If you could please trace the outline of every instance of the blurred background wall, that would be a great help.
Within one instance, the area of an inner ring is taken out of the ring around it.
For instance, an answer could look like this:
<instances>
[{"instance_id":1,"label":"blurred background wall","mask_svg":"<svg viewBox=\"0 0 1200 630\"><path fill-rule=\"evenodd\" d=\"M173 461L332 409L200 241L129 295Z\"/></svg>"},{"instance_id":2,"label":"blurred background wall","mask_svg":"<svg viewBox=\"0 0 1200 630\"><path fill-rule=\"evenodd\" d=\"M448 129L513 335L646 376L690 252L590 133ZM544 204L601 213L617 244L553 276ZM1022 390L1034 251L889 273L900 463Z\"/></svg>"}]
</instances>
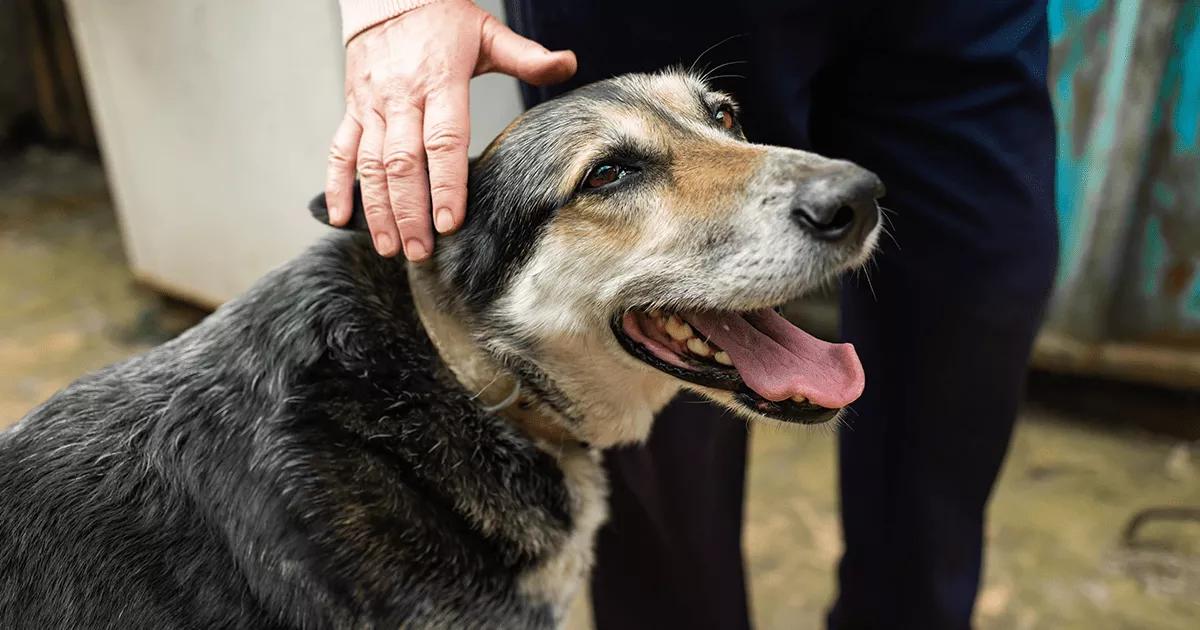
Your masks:
<instances>
[{"instance_id":1,"label":"blurred background wall","mask_svg":"<svg viewBox=\"0 0 1200 630\"><path fill-rule=\"evenodd\" d=\"M342 115L342 45L336 0L66 0L70 16L130 263L137 277L162 290L211 307L243 291L262 274L296 254L322 231L303 208L322 189L330 136ZM488 76L473 83L472 152L477 152L521 110L514 81ZM484 0L479 5L502 16L500 0Z\"/></svg>"},{"instance_id":2,"label":"blurred background wall","mask_svg":"<svg viewBox=\"0 0 1200 630\"><path fill-rule=\"evenodd\" d=\"M76 54L62 3L56 0L5 0L0 3L0 150L36 141L91 149L95 147L92 122L84 92Z\"/></svg>"},{"instance_id":3,"label":"blurred background wall","mask_svg":"<svg viewBox=\"0 0 1200 630\"><path fill-rule=\"evenodd\" d=\"M303 215L306 202L321 189L330 133L342 115L342 47L336 1L201 0L97 2L69 0L73 28L80 50L131 264L140 278L164 290L212 306L240 292L266 271L294 255L321 231ZM506 83L500 99L491 82L477 82L474 92L476 103L476 144L487 139L518 111L515 87ZM498 109L480 107L500 100Z\"/></svg>"},{"instance_id":4,"label":"blurred background wall","mask_svg":"<svg viewBox=\"0 0 1200 630\"><path fill-rule=\"evenodd\" d=\"M1200 2L1172 0L1051 0L1049 10L1052 45L1051 87L1059 128L1057 199L1062 237L1062 256L1057 291L1035 360L1045 368L1200 388L1200 165Z\"/></svg>"}]
</instances>

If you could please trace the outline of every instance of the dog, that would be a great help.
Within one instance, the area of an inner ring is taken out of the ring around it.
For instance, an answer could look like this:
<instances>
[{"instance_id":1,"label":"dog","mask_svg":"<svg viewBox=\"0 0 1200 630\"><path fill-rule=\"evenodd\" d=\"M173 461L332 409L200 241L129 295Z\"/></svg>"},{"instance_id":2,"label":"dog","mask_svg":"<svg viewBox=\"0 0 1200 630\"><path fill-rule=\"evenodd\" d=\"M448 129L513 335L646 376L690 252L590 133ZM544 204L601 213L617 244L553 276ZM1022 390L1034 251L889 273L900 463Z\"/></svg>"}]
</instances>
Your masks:
<instances>
[{"instance_id":1,"label":"dog","mask_svg":"<svg viewBox=\"0 0 1200 630\"><path fill-rule=\"evenodd\" d=\"M622 76L586 86L520 115L470 166L467 221L456 234L440 237L433 260L416 265L383 258L372 252L360 196L350 226L326 237L190 330L147 353L83 377L35 409L0 437L0 628L556 628L593 565L593 536L606 518L606 485L599 450L646 439L655 412L686 387L751 420L797 424L828 421L862 392L865 377L852 347L818 340L785 321L775 307L866 261L879 235L881 181L853 163L745 141L732 99L685 71ZM311 212L326 219L320 199Z\"/></svg>"}]
</instances>

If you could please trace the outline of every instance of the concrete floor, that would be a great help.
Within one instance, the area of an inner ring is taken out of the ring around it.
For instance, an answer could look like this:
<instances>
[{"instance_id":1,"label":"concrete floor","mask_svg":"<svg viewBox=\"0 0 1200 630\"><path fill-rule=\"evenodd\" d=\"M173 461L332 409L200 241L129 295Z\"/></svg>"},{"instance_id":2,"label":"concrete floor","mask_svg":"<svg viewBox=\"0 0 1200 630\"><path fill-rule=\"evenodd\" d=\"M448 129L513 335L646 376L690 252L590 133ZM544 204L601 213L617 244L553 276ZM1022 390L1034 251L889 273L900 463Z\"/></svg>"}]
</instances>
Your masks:
<instances>
[{"instance_id":1,"label":"concrete floor","mask_svg":"<svg viewBox=\"0 0 1200 630\"><path fill-rule=\"evenodd\" d=\"M980 629L1179 629L1200 627L1200 523L1156 524L1146 529L1136 551L1120 544L1122 526L1139 509L1152 506L1200 506L1200 396L1041 376L1035 381L991 509L990 548L985 586L977 606ZM79 375L159 343L194 323L203 313L137 286L126 267L101 170L88 159L36 150L0 163L0 376L0 429ZM834 473L835 436L827 431L754 431L745 546L749 560L756 625L764 629L816 629L833 590L833 566L841 550Z\"/></svg>"}]
</instances>

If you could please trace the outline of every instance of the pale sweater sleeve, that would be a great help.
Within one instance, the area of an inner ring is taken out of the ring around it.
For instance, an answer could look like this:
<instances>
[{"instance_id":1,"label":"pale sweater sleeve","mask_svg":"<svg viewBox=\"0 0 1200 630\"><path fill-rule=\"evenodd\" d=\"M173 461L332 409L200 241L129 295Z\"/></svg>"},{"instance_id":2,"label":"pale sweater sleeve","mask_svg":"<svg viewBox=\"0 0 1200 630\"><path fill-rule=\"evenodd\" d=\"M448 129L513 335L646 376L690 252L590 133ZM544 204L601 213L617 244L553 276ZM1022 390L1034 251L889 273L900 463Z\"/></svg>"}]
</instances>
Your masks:
<instances>
[{"instance_id":1,"label":"pale sweater sleeve","mask_svg":"<svg viewBox=\"0 0 1200 630\"><path fill-rule=\"evenodd\" d=\"M343 41L347 43L355 36L361 32L375 25L413 9L435 2L440 0L339 0L341 9Z\"/></svg>"}]
</instances>

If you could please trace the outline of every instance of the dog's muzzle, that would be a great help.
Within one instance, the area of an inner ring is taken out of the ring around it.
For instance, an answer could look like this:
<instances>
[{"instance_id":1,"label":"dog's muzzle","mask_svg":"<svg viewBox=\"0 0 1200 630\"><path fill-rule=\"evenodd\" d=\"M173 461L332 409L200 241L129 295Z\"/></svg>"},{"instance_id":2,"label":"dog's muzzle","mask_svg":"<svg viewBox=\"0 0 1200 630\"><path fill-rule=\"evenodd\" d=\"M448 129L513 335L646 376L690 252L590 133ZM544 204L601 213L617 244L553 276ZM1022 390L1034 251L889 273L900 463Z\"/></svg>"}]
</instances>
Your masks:
<instances>
[{"instance_id":1,"label":"dog's muzzle","mask_svg":"<svg viewBox=\"0 0 1200 630\"><path fill-rule=\"evenodd\" d=\"M869 171L850 163L838 163L832 167L817 174L801 178L794 191L791 214L792 220L813 238L826 242L861 242L879 222L879 211L877 200L886 193L880 178Z\"/></svg>"}]
</instances>

